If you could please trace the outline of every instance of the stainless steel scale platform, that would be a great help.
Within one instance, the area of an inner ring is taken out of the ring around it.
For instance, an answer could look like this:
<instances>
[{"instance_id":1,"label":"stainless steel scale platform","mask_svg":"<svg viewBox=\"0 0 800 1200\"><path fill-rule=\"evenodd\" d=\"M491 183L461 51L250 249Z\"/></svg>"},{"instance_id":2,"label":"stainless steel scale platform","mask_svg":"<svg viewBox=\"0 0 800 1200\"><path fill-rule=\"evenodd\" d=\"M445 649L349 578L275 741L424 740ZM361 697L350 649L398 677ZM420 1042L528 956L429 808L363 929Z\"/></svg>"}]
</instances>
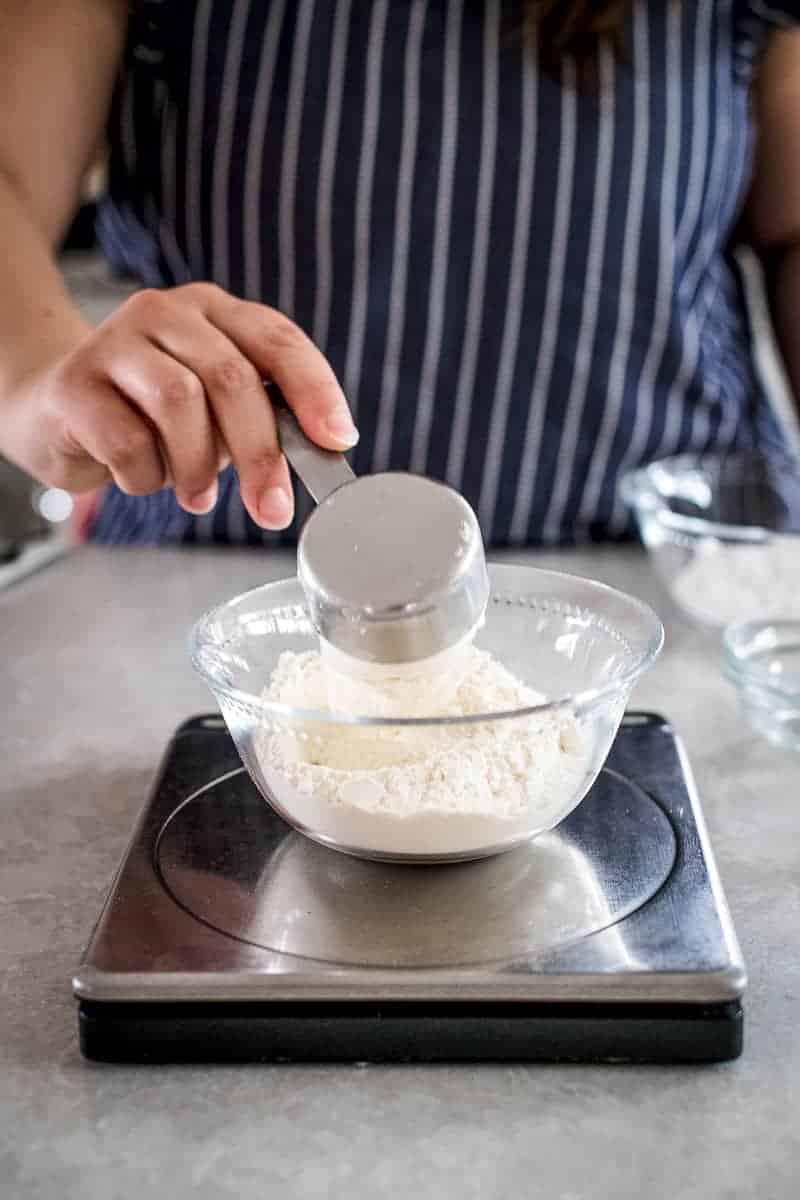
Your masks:
<instances>
[{"instance_id":1,"label":"stainless steel scale platform","mask_svg":"<svg viewBox=\"0 0 800 1200\"><path fill-rule=\"evenodd\" d=\"M434 866L400 866L361 861L321 847L289 829L260 797L244 770L221 719L200 716L181 726L172 741L74 981L83 1054L105 1061L719 1061L741 1053L745 973L687 761L669 725L651 713L628 713L604 770L586 800L556 830L519 849L481 862Z\"/></svg>"}]
</instances>

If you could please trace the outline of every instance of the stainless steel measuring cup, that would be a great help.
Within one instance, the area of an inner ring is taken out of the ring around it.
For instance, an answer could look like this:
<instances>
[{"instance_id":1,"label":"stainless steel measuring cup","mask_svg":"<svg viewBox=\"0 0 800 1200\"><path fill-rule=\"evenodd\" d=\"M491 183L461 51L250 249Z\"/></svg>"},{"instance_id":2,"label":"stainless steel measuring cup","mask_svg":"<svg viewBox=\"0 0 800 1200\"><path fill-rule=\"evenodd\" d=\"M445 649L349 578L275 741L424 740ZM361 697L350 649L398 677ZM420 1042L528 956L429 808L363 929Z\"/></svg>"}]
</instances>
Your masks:
<instances>
[{"instance_id":1,"label":"stainless steel measuring cup","mask_svg":"<svg viewBox=\"0 0 800 1200\"><path fill-rule=\"evenodd\" d=\"M335 650L364 664L401 664L433 658L470 638L482 621L490 590L480 529L473 508L454 489L426 477L400 471L356 477L343 455L318 448L302 431L293 414L270 385L283 452L317 504L302 531L298 545L298 574L308 601L311 618L322 640Z\"/></svg>"}]
</instances>

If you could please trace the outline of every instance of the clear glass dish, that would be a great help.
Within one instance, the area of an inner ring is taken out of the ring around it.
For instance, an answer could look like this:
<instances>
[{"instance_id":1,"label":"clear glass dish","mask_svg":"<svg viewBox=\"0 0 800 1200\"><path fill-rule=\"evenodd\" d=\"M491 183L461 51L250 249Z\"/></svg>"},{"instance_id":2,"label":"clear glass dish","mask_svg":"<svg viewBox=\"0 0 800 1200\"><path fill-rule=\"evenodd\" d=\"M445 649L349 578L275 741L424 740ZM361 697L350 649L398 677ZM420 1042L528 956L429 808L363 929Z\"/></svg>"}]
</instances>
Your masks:
<instances>
[{"instance_id":1,"label":"clear glass dish","mask_svg":"<svg viewBox=\"0 0 800 1200\"><path fill-rule=\"evenodd\" d=\"M255 589L216 608L197 622L191 637L192 662L215 695L246 768L262 795L289 824L318 842L361 857L414 862L477 858L508 850L555 826L581 802L605 762L633 686L656 658L664 638L658 617L640 601L596 582L527 567L490 564L491 595L485 621L469 654L487 651L531 691L524 704L452 716L436 686L430 716L416 704L413 717L358 715L351 705L337 711L325 697L313 707L300 707L263 695L285 653L317 652L318 644L299 581L291 578Z\"/></svg>"},{"instance_id":2,"label":"clear glass dish","mask_svg":"<svg viewBox=\"0 0 800 1200\"><path fill-rule=\"evenodd\" d=\"M766 456L756 451L725 455L683 455L661 460L625 475L620 493L635 515L641 538L663 583L682 612L695 623L720 629L731 622L765 616L784 617L796 612L800 590L800 461L787 455Z\"/></svg>"},{"instance_id":3,"label":"clear glass dish","mask_svg":"<svg viewBox=\"0 0 800 1200\"><path fill-rule=\"evenodd\" d=\"M757 621L736 623L726 629L723 636L724 673L737 689L742 710L752 727L775 744L793 750L800 751L800 619L777 621Z\"/></svg>"}]
</instances>

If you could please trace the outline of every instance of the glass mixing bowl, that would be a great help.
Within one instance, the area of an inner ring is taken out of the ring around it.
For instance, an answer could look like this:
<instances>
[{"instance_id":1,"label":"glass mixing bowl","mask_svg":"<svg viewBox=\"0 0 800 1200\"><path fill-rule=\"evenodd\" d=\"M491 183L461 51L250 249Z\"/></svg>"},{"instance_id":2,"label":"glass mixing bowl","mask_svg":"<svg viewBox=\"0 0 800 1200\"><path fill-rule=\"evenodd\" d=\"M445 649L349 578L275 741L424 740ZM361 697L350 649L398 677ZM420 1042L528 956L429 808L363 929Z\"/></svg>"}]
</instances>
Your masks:
<instances>
[{"instance_id":1,"label":"glass mixing bowl","mask_svg":"<svg viewBox=\"0 0 800 1200\"><path fill-rule=\"evenodd\" d=\"M723 653L726 676L737 689L742 710L753 729L784 748L800 751L800 618L793 620L740 622L727 627L723 637Z\"/></svg>"},{"instance_id":2,"label":"glass mixing bowl","mask_svg":"<svg viewBox=\"0 0 800 1200\"><path fill-rule=\"evenodd\" d=\"M696 624L720 628L734 621L769 615L779 617L797 613L797 597L800 592L800 461L788 455L745 452L726 455L683 455L660 460L626 475L621 484L621 496L634 513L643 542L664 585L682 612Z\"/></svg>"},{"instance_id":3,"label":"glass mixing bowl","mask_svg":"<svg viewBox=\"0 0 800 1200\"><path fill-rule=\"evenodd\" d=\"M640 601L594 581L528 567L494 564L489 567L491 594L485 621L460 666L462 676L422 681L412 717L359 715L352 704L336 709L336 690L325 692L325 673L315 653L304 661L316 667L316 693L264 695L275 673L284 678L296 655L319 651L300 582L290 579L259 587L214 609L197 623L191 637L192 663L214 693L246 768L261 793L285 821L317 842L360 857L415 862L481 858L513 848L555 826L582 801L606 760L634 684L656 659L664 638L658 617ZM503 693L514 698L491 711L452 715L452 688L463 685L467 661L477 680L487 668L486 650L529 692L510 687Z\"/></svg>"}]
</instances>

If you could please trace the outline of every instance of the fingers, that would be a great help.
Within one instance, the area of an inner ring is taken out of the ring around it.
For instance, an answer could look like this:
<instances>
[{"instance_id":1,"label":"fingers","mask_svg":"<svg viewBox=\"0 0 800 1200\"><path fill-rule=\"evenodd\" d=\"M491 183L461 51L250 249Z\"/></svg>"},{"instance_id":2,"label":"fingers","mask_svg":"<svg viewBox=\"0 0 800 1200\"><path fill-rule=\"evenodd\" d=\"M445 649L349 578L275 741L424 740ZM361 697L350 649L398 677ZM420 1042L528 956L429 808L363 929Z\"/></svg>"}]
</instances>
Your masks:
<instances>
[{"instance_id":1,"label":"fingers","mask_svg":"<svg viewBox=\"0 0 800 1200\"><path fill-rule=\"evenodd\" d=\"M232 342L195 309L186 309L154 334L161 349L192 372L201 382L217 428L237 471L243 503L256 523L271 529L284 528L292 521L294 506L288 466L281 452L275 421L259 372Z\"/></svg>"},{"instance_id":2,"label":"fingers","mask_svg":"<svg viewBox=\"0 0 800 1200\"><path fill-rule=\"evenodd\" d=\"M83 388L73 399L64 433L63 453L73 467L69 485L76 492L97 486L111 477L123 491L131 495L147 495L164 487L166 471L154 430L119 394L110 384L99 381Z\"/></svg>"},{"instance_id":3,"label":"fingers","mask_svg":"<svg viewBox=\"0 0 800 1200\"><path fill-rule=\"evenodd\" d=\"M210 322L235 344L263 379L275 381L309 437L325 448L342 451L356 444L358 437L346 400L330 364L309 338L292 322L276 310L232 297L220 289L204 287L198 303Z\"/></svg>"},{"instance_id":4,"label":"fingers","mask_svg":"<svg viewBox=\"0 0 800 1200\"><path fill-rule=\"evenodd\" d=\"M181 506L195 514L207 513L216 503L219 454L216 432L201 379L189 368L144 338L132 337L116 341L104 364L108 376L114 384L148 419L157 432L172 483Z\"/></svg>"}]
</instances>

